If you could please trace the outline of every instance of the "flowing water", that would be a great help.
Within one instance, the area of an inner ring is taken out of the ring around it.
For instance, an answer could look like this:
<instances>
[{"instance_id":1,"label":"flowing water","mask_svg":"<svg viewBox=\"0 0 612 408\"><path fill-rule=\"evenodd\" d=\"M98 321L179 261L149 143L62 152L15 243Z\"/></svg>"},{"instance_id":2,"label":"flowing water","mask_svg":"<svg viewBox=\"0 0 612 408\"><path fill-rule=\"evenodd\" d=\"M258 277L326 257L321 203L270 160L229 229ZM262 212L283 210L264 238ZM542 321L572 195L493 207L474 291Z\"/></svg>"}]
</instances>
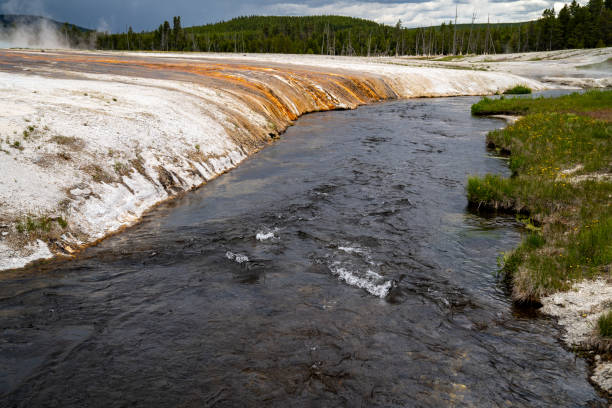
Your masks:
<instances>
[{"instance_id":1,"label":"flowing water","mask_svg":"<svg viewBox=\"0 0 612 408\"><path fill-rule=\"evenodd\" d=\"M486 153L484 136L488 130L504 125L499 120L470 117L469 108L475 97L401 101L305 116L273 145L202 188L150 212L140 224L89 249L70 262L57 261L4 276L0 282L0 389L2 406L197 406L550 406L603 406L605 402L588 382L588 364L561 346L554 321L515 310L495 276L497 255L518 245L521 230L512 217L485 218L467 211L464 185L469 174L491 172L508 174L505 162Z\"/></svg>"}]
</instances>

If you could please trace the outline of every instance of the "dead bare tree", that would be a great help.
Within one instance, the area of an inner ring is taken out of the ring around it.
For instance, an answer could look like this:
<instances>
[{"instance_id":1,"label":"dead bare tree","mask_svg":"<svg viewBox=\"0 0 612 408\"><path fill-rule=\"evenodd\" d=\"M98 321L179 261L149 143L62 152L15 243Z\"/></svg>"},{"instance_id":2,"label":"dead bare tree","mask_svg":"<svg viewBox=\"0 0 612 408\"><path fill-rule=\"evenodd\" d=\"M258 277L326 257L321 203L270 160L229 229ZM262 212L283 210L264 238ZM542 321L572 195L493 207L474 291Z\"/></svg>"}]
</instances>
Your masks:
<instances>
[{"instance_id":1,"label":"dead bare tree","mask_svg":"<svg viewBox=\"0 0 612 408\"><path fill-rule=\"evenodd\" d=\"M353 56L355 53L355 51L352 45L351 36L351 32L349 29L348 34L348 43L346 47L346 55Z\"/></svg>"},{"instance_id":2,"label":"dead bare tree","mask_svg":"<svg viewBox=\"0 0 612 408\"><path fill-rule=\"evenodd\" d=\"M456 55L456 39L457 25L457 21L458 7L456 4L456 12L454 24L453 44L453 49L452 54L455 55Z\"/></svg>"},{"instance_id":3,"label":"dead bare tree","mask_svg":"<svg viewBox=\"0 0 612 408\"><path fill-rule=\"evenodd\" d=\"M490 54L488 53L492 50L494 55L495 53L496 55L495 47L490 28L490 17L488 16L487 22L487 26L485 38L485 54ZM490 48L489 46L490 43Z\"/></svg>"},{"instance_id":4,"label":"dead bare tree","mask_svg":"<svg viewBox=\"0 0 612 408\"><path fill-rule=\"evenodd\" d=\"M329 23L327 23L323 35L321 49L321 53L322 55L325 49L327 55L334 55L335 53L335 48L334 50L335 40L335 34L330 31ZM332 40L334 44L334 45L330 44L330 40L331 34L333 34L333 38ZM326 39L327 41L327 46L326 48L324 47Z\"/></svg>"},{"instance_id":5,"label":"dead bare tree","mask_svg":"<svg viewBox=\"0 0 612 408\"><path fill-rule=\"evenodd\" d=\"M192 28L192 31L191 29L190 33L192 44L192 50L195 51L199 51L197 46L194 33Z\"/></svg>"},{"instance_id":6,"label":"dead bare tree","mask_svg":"<svg viewBox=\"0 0 612 408\"><path fill-rule=\"evenodd\" d=\"M476 12L474 9L472 16L472 17L469 34L468 41L467 53L469 54L469 53L473 52L472 47L472 36L474 23L476 19Z\"/></svg>"}]
</instances>

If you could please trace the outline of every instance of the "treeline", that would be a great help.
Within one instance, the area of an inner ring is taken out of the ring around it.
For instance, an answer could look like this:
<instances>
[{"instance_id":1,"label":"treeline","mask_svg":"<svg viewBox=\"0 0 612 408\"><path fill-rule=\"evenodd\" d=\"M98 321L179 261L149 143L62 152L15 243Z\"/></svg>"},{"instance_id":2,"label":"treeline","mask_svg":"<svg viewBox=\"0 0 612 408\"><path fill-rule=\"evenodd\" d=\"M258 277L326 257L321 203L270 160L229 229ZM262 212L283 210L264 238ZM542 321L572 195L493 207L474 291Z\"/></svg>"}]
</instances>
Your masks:
<instances>
[{"instance_id":1,"label":"treeline","mask_svg":"<svg viewBox=\"0 0 612 408\"><path fill-rule=\"evenodd\" d=\"M369 56L485 54L612 46L612 0L590 0L587 5L581 6L574 0L570 6L566 5L557 13L552 9L545 10L539 20L529 22L497 24L477 23L473 17L471 24L454 25L452 21L433 27L404 29L400 21L394 26L383 25L368 20L338 16L309 16L301 17L279 16L261 16L239 17L226 22L186 28L182 27L180 17L174 17L172 25L166 21L156 31L136 33L130 28L126 34L98 34L97 47L103 49L128 50L195 51L253 53L283 53Z\"/></svg>"}]
</instances>

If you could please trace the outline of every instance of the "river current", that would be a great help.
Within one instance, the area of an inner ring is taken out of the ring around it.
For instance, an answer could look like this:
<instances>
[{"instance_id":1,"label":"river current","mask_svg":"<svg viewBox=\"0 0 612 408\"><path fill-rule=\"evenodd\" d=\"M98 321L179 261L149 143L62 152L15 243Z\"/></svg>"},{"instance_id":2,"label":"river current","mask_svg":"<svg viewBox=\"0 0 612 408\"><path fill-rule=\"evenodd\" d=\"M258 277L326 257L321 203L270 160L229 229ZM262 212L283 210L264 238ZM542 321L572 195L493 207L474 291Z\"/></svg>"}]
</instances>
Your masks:
<instances>
[{"instance_id":1,"label":"river current","mask_svg":"<svg viewBox=\"0 0 612 408\"><path fill-rule=\"evenodd\" d=\"M588 363L562 347L555 322L537 314L514 309L496 275L498 254L514 248L520 240L521 226L511 217L485 217L468 211L464 184L469 174L508 173L506 162L486 152L485 132L505 125L500 120L470 117L469 108L478 98L462 97L400 101L304 116L276 142L225 175L147 214L141 223L84 251L73 260L51 262L0 276L0 406L59 406L63 407L342 406L429 407L452 406L605 406L605 402L588 382Z\"/></svg>"}]
</instances>

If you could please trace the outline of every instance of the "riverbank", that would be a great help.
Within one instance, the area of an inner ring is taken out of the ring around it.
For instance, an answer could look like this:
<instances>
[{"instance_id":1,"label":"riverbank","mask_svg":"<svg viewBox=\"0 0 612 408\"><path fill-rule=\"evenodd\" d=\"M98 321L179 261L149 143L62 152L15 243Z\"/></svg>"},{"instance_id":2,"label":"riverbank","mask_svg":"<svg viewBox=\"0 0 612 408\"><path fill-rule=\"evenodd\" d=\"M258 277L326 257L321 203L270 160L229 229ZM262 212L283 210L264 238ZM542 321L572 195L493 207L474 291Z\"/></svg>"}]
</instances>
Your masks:
<instances>
[{"instance_id":1,"label":"riverbank","mask_svg":"<svg viewBox=\"0 0 612 408\"><path fill-rule=\"evenodd\" d=\"M144 212L157 204L198 186L227 171L274 140L302 114L335 109L352 109L360 105L397 98L492 94L524 83L535 89L546 88L539 82L507 73L405 66L366 60L336 60L324 57L284 58L286 64L270 61L267 57L228 58L203 54L165 54L53 51L8 51L0 51L0 93L4 101L0 118L0 167L3 177L0 183L0 270L22 267L29 262L58 255L69 256L79 249L137 222Z\"/></svg>"},{"instance_id":2,"label":"riverbank","mask_svg":"<svg viewBox=\"0 0 612 408\"><path fill-rule=\"evenodd\" d=\"M612 173L612 91L590 91L583 94L574 94L556 98L516 98L484 99L471 107L474 115L525 115L505 129L490 132L487 137L487 145L501 154L509 156L509 165L513 175L510 179L492 175L469 177L467 191L470 205L480 210L507 211L518 213L528 230L520 246L503 257L502 275L511 285L513 299L518 302L542 303L542 312L557 317L566 331L564 339L569 346L598 353L595 359L596 366L592 379L604 390L611 393L609 351L610 339L599 334L596 321L609 310L612 299Z\"/></svg>"}]
</instances>

